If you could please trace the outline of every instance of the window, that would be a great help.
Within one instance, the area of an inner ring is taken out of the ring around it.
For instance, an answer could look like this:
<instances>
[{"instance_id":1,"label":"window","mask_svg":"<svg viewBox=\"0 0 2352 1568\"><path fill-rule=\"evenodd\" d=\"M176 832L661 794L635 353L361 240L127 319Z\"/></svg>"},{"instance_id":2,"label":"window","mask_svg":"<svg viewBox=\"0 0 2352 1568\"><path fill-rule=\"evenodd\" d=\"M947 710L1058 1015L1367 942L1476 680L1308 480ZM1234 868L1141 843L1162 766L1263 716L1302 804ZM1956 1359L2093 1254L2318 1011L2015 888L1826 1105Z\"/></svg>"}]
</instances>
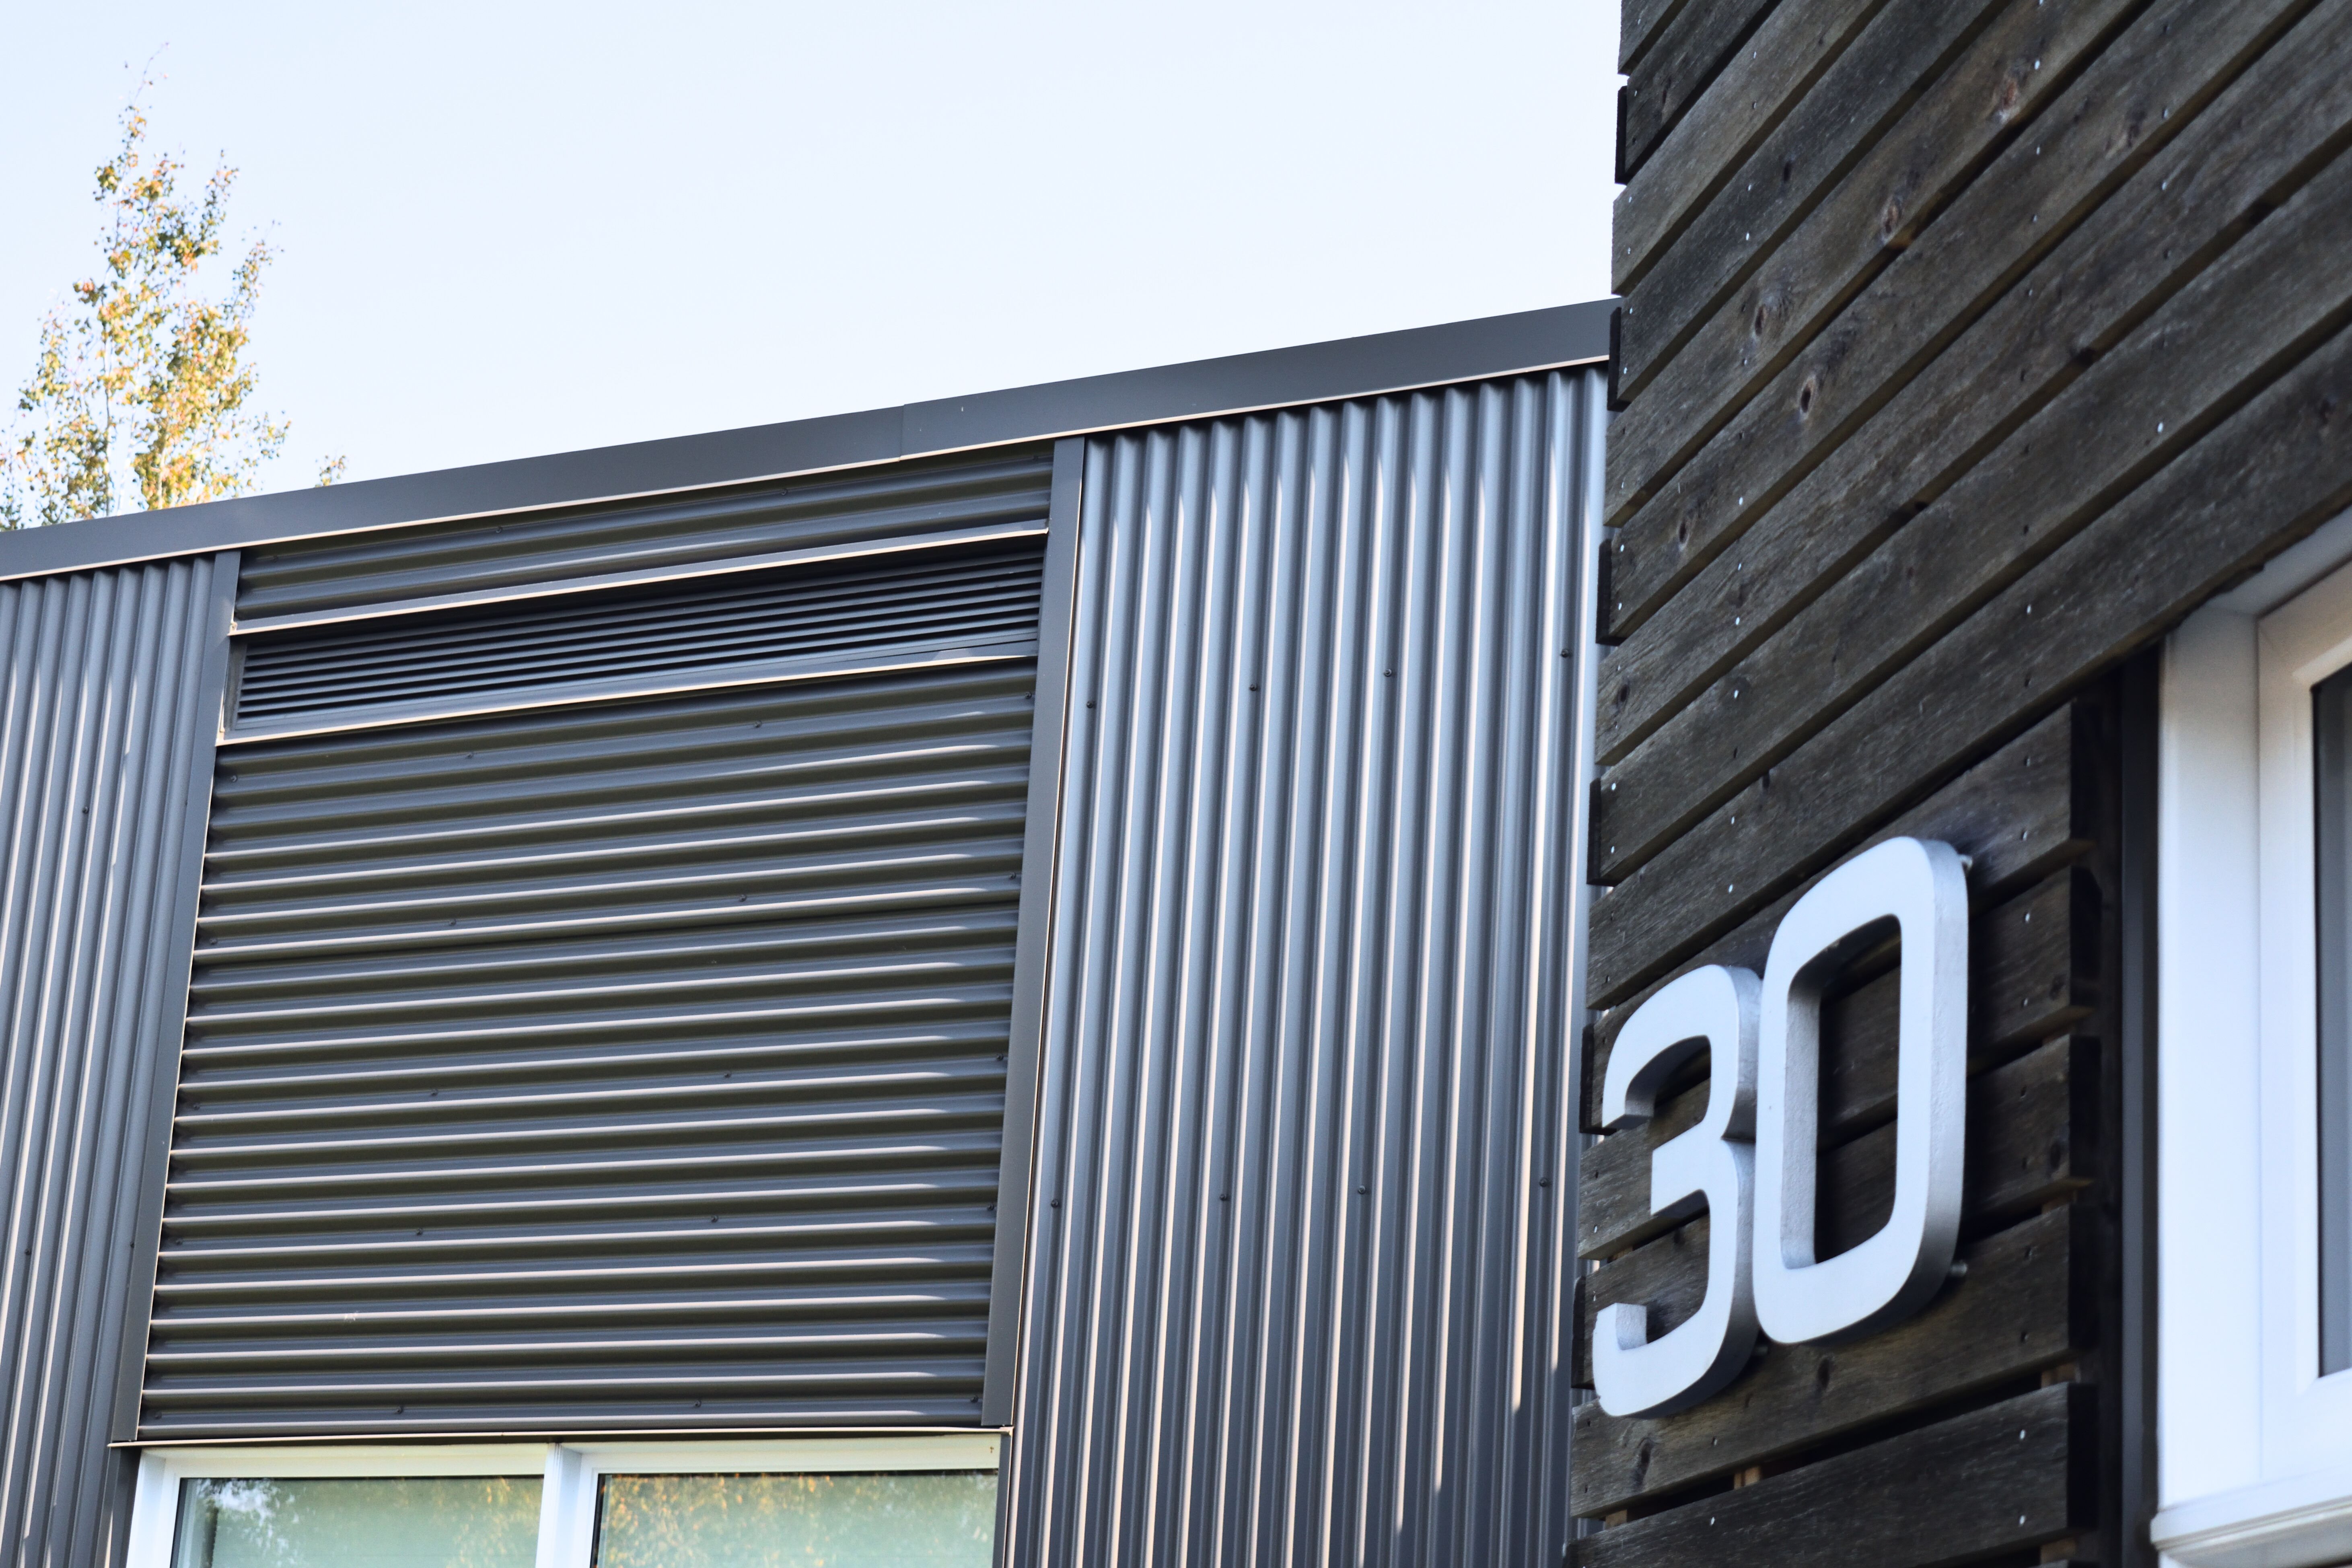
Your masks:
<instances>
[{"instance_id":1,"label":"window","mask_svg":"<svg viewBox=\"0 0 2352 1568\"><path fill-rule=\"evenodd\" d=\"M986 1568L992 1559L998 1440L993 1435L751 1441L152 1449L142 1457L127 1568L711 1568L757 1562L776 1568Z\"/></svg>"},{"instance_id":2,"label":"window","mask_svg":"<svg viewBox=\"0 0 2352 1568\"><path fill-rule=\"evenodd\" d=\"M2293 1568L2352 1557L2352 518L2344 518L2189 619L2167 645L2158 786L2159 1510L2154 1531L2159 1547L2193 1568Z\"/></svg>"}]
</instances>

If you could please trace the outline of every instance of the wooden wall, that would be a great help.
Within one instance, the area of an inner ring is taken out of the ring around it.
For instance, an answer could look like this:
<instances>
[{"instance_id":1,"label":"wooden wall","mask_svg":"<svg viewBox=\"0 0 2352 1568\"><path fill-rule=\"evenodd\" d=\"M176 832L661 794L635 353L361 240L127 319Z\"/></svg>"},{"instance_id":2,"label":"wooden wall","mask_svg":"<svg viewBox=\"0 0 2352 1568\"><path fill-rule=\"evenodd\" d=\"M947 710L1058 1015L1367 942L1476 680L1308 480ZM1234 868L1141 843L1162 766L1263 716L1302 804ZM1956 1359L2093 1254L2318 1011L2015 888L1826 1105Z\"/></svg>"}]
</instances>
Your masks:
<instances>
[{"instance_id":1,"label":"wooden wall","mask_svg":"<svg viewBox=\"0 0 2352 1568\"><path fill-rule=\"evenodd\" d=\"M2126 816L2147 772L2127 762L2131 714L2147 710L2147 647L2188 612L2352 501L2352 0L1628 0L1623 12L1614 426L1610 436L1593 868L1586 1131L1614 1031L1649 991L1699 961L1759 966L1778 916L1819 875L1874 840L1903 832L1948 839L1975 859L1967 1272L1923 1314L1878 1337L1833 1347L1771 1347L1726 1394L1675 1418L1619 1422L1584 1406L1573 1461L1575 1511L1601 1525L1575 1546L1587 1564L2132 1561L2131 1450L2144 1441L2124 1346L2134 1186L2124 1177L2135 1058L2126 1005ZM1887 952L1857 963L1827 1026L1823 1246L1868 1234L1888 1205L1895 963ZM1696 1303L1706 1220L1664 1231L1644 1219L1647 1152L1703 1109L1699 1084L1644 1129L1592 1142L1580 1179L1581 1308L1648 1298L1662 1330Z\"/></svg>"}]
</instances>

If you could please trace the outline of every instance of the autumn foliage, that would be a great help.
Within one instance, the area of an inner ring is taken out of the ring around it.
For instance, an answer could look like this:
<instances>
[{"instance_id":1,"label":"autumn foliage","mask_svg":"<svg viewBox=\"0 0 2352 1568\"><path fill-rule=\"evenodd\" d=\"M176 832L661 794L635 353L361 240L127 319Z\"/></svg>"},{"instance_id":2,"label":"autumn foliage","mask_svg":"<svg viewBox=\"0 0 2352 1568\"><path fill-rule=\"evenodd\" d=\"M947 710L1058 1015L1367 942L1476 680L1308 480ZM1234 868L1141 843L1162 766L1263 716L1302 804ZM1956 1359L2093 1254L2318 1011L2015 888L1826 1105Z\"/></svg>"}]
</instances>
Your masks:
<instances>
[{"instance_id":1,"label":"autumn foliage","mask_svg":"<svg viewBox=\"0 0 2352 1568\"><path fill-rule=\"evenodd\" d=\"M246 351L262 275L273 254L266 241L254 240L210 294L207 262L221 255L235 169L218 165L193 200L181 195L184 163L146 147L147 122L135 100L123 114L121 147L96 173L96 199L106 211L99 271L72 287L70 303L51 310L41 326L35 368L18 394L16 420L0 454L0 526L13 528L220 499L248 491L285 442L287 422L255 406L256 374Z\"/></svg>"}]
</instances>

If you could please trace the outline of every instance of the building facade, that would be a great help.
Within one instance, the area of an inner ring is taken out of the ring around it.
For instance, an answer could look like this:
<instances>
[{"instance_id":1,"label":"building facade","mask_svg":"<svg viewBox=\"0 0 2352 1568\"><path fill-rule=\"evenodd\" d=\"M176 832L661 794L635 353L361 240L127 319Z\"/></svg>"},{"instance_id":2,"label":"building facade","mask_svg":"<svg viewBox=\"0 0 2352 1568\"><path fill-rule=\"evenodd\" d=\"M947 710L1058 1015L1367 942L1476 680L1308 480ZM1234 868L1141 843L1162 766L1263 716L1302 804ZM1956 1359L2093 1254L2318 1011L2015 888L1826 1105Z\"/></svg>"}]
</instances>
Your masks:
<instances>
[{"instance_id":1,"label":"building facade","mask_svg":"<svg viewBox=\"0 0 2352 1568\"><path fill-rule=\"evenodd\" d=\"M10 1245L0 1259L0 1527L21 1560L66 1565L828 1563L2084 1565L2312 1568L2352 1559L2352 2L2267 0L1629 0L1612 301L927 405L0 537L1 1124Z\"/></svg>"},{"instance_id":2,"label":"building facade","mask_svg":"<svg viewBox=\"0 0 2352 1568\"><path fill-rule=\"evenodd\" d=\"M803 424L79 524L4 539L6 1065L8 1442L0 1521L22 1561L154 1568L307 1563L1537 1561L1568 1540L1574 960L1608 309L1602 304Z\"/></svg>"}]
</instances>

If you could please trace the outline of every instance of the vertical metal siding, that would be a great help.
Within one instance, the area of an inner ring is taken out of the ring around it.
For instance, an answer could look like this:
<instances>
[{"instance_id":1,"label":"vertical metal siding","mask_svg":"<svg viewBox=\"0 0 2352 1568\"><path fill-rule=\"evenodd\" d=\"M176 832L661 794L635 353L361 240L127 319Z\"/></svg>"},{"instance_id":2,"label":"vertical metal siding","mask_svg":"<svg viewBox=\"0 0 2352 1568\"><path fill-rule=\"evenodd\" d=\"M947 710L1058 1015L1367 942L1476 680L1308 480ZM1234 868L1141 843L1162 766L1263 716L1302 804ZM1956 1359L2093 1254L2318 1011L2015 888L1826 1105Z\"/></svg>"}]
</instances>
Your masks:
<instances>
[{"instance_id":1,"label":"vertical metal siding","mask_svg":"<svg viewBox=\"0 0 2352 1568\"><path fill-rule=\"evenodd\" d=\"M1580 538L1601 416L1599 375L1582 371L1126 434L1088 444L1069 686L1072 702L1044 1048L1027 1317L1005 1561L1015 1563L1557 1563L1567 1530L1569 1092L1579 658Z\"/></svg>"},{"instance_id":2,"label":"vertical metal siding","mask_svg":"<svg viewBox=\"0 0 2352 1568\"><path fill-rule=\"evenodd\" d=\"M127 1315L143 1298L142 1215L155 1164L142 1132L177 1044L188 962L186 829L217 733L226 608L210 557L0 584L0 1016L7 1032L0 1084L0 1184L5 1184L5 1247L0 1258L0 1384L6 1398L0 1451L0 1535L14 1563L82 1565L110 1555L127 1521L129 1461L108 1451Z\"/></svg>"}]
</instances>

